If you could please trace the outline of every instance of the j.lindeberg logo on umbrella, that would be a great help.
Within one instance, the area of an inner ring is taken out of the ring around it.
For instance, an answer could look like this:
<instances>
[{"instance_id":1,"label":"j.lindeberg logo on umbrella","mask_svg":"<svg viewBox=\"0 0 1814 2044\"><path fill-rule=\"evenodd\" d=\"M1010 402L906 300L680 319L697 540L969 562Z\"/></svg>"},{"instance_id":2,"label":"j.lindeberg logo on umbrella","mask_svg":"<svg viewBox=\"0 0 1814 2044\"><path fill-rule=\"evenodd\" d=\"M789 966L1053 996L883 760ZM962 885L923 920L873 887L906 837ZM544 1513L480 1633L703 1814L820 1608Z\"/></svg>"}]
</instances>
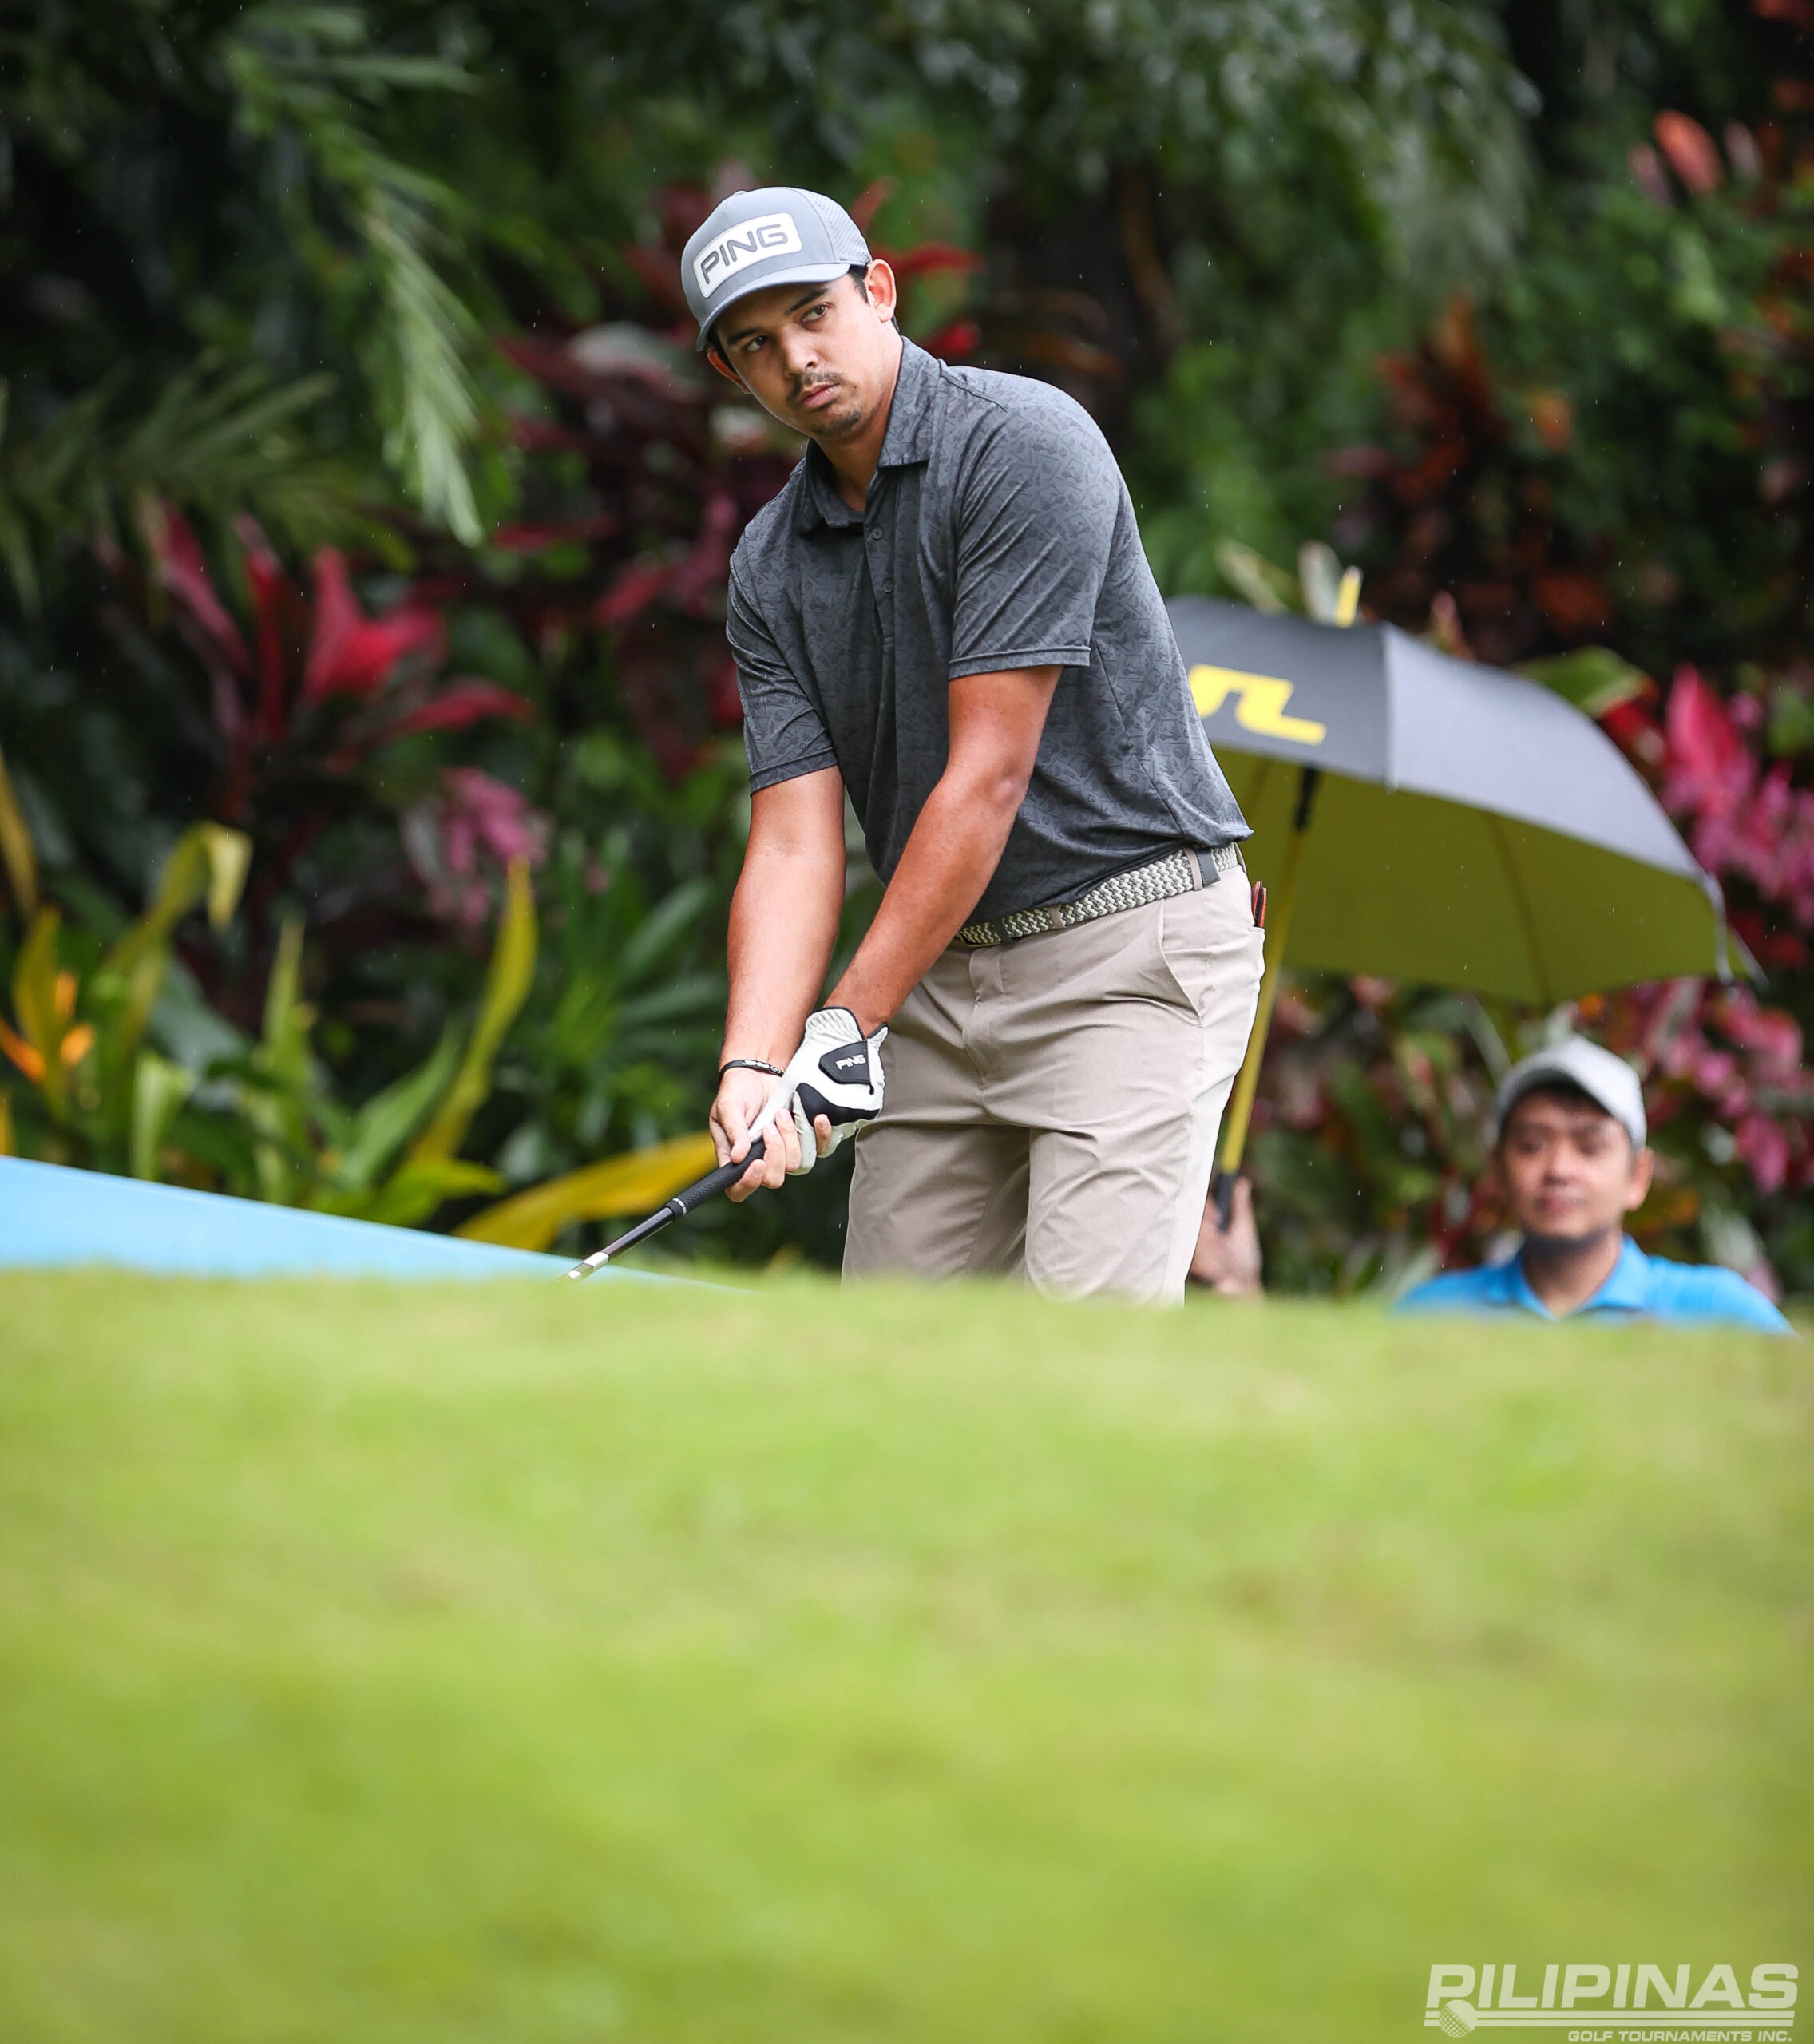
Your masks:
<instances>
[{"instance_id":1,"label":"j.lindeberg logo on umbrella","mask_svg":"<svg viewBox=\"0 0 1814 2044\"><path fill-rule=\"evenodd\" d=\"M728 228L695 258L694 265L698 287L703 296L709 298L731 276L750 263L783 253L802 251L802 242L791 214L782 212L756 217Z\"/></svg>"},{"instance_id":2,"label":"j.lindeberg logo on umbrella","mask_svg":"<svg viewBox=\"0 0 1814 2044\"><path fill-rule=\"evenodd\" d=\"M1294 683L1286 679L1198 663L1190 669L1188 680L1198 715L1207 719L1220 710L1231 693L1236 699L1235 721L1246 731L1310 745L1321 745L1328 730L1321 722L1285 715L1285 707L1294 692Z\"/></svg>"},{"instance_id":3,"label":"j.lindeberg logo on umbrella","mask_svg":"<svg viewBox=\"0 0 1814 2044\"><path fill-rule=\"evenodd\" d=\"M1787 2044L1792 2034L1799 1969L1794 1964L1765 1963L1752 1968L1746 1993L1730 1964L1663 1967L1651 1964L1551 1963L1538 1970L1526 1968L1531 1991L1519 1992L1517 1964L1434 1965L1430 1968L1424 2026L1456 2038L1483 2030L1560 2030L1576 2044L1691 2044L1691 2040L1738 2038L1755 2044Z\"/></svg>"}]
</instances>

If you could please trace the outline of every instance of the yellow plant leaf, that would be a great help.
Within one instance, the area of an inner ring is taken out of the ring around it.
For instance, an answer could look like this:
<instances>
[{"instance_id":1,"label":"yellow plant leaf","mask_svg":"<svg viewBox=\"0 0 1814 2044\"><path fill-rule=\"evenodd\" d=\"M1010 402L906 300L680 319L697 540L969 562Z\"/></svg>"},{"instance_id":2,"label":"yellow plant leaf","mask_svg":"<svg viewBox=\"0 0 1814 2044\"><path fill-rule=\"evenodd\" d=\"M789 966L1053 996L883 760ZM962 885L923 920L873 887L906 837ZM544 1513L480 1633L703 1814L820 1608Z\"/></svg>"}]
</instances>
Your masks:
<instances>
[{"instance_id":1,"label":"yellow plant leaf","mask_svg":"<svg viewBox=\"0 0 1814 2044\"><path fill-rule=\"evenodd\" d=\"M0 1158L17 1155L16 1135L13 1123L10 1099L5 1091L0 1091Z\"/></svg>"},{"instance_id":2,"label":"yellow plant leaf","mask_svg":"<svg viewBox=\"0 0 1814 2044\"><path fill-rule=\"evenodd\" d=\"M132 961L126 977L126 999L110 1032L112 1056L123 1062L138 1045L160 992L168 960L168 950L160 946L147 950Z\"/></svg>"},{"instance_id":3,"label":"yellow plant leaf","mask_svg":"<svg viewBox=\"0 0 1814 2044\"><path fill-rule=\"evenodd\" d=\"M231 917L250 865L251 844L244 834L211 822L192 826L180 835L165 860L152 905L113 949L108 964L128 972L143 956L163 950L176 925L192 908L206 898L210 921L218 927Z\"/></svg>"},{"instance_id":4,"label":"yellow plant leaf","mask_svg":"<svg viewBox=\"0 0 1814 2044\"><path fill-rule=\"evenodd\" d=\"M66 1096L65 1072L57 1052L64 1030L57 1013L57 946L61 912L53 905L44 905L34 917L15 961L13 980L14 1006L20 1034L36 1054L40 1068L34 1076L53 1117L63 1119Z\"/></svg>"},{"instance_id":5,"label":"yellow plant leaf","mask_svg":"<svg viewBox=\"0 0 1814 2044\"><path fill-rule=\"evenodd\" d=\"M310 1068L309 1032L313 1020L313 1010L299 998L303 929L300 917L286 917L280 928L278 947L267 981L263 1021L263 1037L258 1056L264 1068L275 1075L299 1087L307 1084Z\"/></svg>"},{"instance_id":6,"label":"yellow plant leaf","mask_svg":"<svg viewBox=\"0 0 1814 2044\"><path fill-rule=\"evenodd\" d=\"M626 1153L533 1186L473 1216L454 1231L464 1238L535 1250L546 1250L568 1222L629 1214L653 1210L686 1185L711 1170L717 1159L711 1135L699 1133L673 1139L645 1150Z\"/></svg>"},{"instance_id":7,"label":"yellow plant leaf","mask_svg":"<svg viewBox=\"0 0 1814 2044\"><path fill-rule=\"evenodd\" d=\"M108 1059L122 1068L135 1052L160 993L168 961L170 937L178 923L205 897L211 921L218 925L230 916L244 882L251 853L250 841L241 834L213 822L193 825L182 834L164 861L152 905L114 945L105 962L107 970L121 974L129 983L129 998L109 1031Z\"/></svg>"},{"instance_id":8,"label":"yellow plant leaf","mask_svg":"<svg viewBox=\"0 0 1814 2044\"><path fill-rule=\"evenodd\" d=\"M192 1073L151 1052L141 1052L135 1070L129 1132L129 1167L133 1178L155 1181L159 1176L160 1153L171 1120L195 1087L197 1080Z\"/></svg>"},{"instance_id":9,"label":"yellow plant leaf","mask_svg":"<svg viewBox=\"0 0 1814 2044\"><path fill-rule=\"evenodd\" d=\"M14 899L22 915L28 918L35 914L38 904L38 878L34 846L6 769L3 755L0 755L0 863L4 865Z\"/></svg>"},{"instance_id":10,"label":"yellow plant leaf","mask_svg":"<svg viewBox=\"0 0 1814 2044\"><path fill-rule=\"evenodd\" d=\"M490 1091L492 1064L498 1047L531 990L537 950L537 930L533 889L527 862L517 858L509 863L505 899L475 1024L457 1071L435 1112L410 1148L407 1162L417 1164L454 1155L463 1141L472 1119Z\"/></svg>"},{"instance_id":11,"label":"yellow plant leaf","mask_svg":"<svg viewBox=\"0 0 1814 2044\"><path fill-rule=\"evenodd\" d=\"M240 897L249 868L252 846L248 836L217 824L206 823L196 827L204 834L208 862L207 899L208 921L216 929L228 923Z\"/></svg>"},{"instance_id":12,"label":"yellow plant leaf","mask_svg":"<svg viewBox=\"0 0 1814 2044\"><path fill-rule=\"evenodd\" d=\"M45 1061L42 1055L34 1046L22 1040L3 1020L0 1018L0 1048L25 1076L34 1083L38 1083L45 1075Z\"/></svg>"},{"instance_id":13,"label":"yellow plant leaf","mask_svg":"<svg viewBox=\"0 0 1814 2044\"><path fill-rule=\"evenodd\" d=\"M12 984L14 1011L21 1034L42 1053L53 1047L59 1033L55 1012L55 990L60 910L47 904L34 916L15 960Z\"/></svg>"},{"instance_id":14,"label":"yellow plant leaf","mask_svg":"<svg viewBox=\"0 0 1814 2044\"><path fill-rule=\"evenodd\" d=\"M67 1067L74 1067L86 1056L93 1045L96 1032L93 1024L82 1023L70 1029L63 1037L60 1048L61 1060Z\"/></svg>"}]
</instances>

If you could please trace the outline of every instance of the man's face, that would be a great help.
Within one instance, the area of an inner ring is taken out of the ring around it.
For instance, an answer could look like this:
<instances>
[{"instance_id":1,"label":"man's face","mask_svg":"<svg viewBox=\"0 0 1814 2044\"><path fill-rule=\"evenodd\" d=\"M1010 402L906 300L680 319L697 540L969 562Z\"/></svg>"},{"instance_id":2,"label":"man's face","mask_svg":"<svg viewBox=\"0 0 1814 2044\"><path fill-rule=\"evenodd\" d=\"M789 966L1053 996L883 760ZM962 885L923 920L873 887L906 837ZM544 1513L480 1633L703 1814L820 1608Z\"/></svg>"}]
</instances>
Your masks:
<instances>
[{"instance_id":1,"label":"man's face","mask_svg":"<svg viewBox=\"0 0 1814 2044\"><path fill-rule=\"evenodd\" d=\"M719 321L711 354L715 365L741 381L771 415L794 430L825 443L860 435L892 389L901 343L890 323L895 309L895 284L887 265L879 260L871 264L865 283L850 274L826 284L773 286L737 301Z\"/></svg>"},{"instance_id":2,"label":"man's face","mask_svg":"<svg viewBox=\"0 0 1814 2044\"><path fill-rule=\"evenodd\" d=\"M1516 1102L1507 1120L1495 1155L1514 1222L1527 1238L1562 1243L1585 1242L1622 1227L1625 1216L1639 1206L1649 1190L1654 1159L1647 1148L1634 1151L1628 1133L1611 1115L1583 1099L1536 1091Z\"/></svg>"}]
</instances>

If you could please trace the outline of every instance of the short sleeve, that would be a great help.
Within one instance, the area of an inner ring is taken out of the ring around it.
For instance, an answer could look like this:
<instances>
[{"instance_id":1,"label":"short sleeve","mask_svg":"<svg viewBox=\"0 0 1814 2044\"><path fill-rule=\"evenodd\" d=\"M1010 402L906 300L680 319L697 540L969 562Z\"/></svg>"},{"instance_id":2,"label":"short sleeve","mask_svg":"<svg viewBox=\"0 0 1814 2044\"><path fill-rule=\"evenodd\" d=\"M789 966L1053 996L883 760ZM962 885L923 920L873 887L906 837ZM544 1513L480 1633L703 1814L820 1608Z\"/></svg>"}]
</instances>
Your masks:
<instances>
[{"instance_id":1,"label":"short sleeve","mask_svg":"<svg viewBox=\"0 0 1814 2044\"><path fill-rule=\"evenodd\" d=\"M1794 1327L1772 1302L1741 1274L1725 1268L1690 1266L1690 1276L1700 1281L1701 1300L1697 1301L1704 1317L1769 1333L1793 1335Z\"/></svg>"},{"instance_id":2,"label":"short sleeve","mask_svg":"<svg viewBox=\"0 0 1814 2044\"><path fill-rule=\"evenodd\" d=\"M1088 665L1096 609L1123 500L1122 480L1105 441L1085 413L1054 394L1049 402L1004 410L981 437L968 463L956 506L956 585L949 679L1012 667Z\"/></svg>"},{"instance_id":3,"label":"short sleeve","mask_svg":"<svg viewBox=\"0 0 1814 2044\"><path fill-rule=\"evenodd\" d=\"M735 662L751 792L836 765L835 754L819 713L794 674L759 611L747 592L734 561L728 589L727 635Z\"/></svg>"}]
</instances>

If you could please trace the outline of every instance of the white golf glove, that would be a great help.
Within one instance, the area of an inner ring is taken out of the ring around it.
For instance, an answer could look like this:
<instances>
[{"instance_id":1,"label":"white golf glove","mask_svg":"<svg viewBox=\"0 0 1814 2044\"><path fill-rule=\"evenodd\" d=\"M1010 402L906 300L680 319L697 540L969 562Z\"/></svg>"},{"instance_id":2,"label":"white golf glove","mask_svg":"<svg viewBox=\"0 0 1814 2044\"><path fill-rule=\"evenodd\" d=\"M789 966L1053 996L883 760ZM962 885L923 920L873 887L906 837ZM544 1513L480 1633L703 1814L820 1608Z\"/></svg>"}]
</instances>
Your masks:
<instances>
[{"instance_id":1,"label":"white golf glove","mask_svg":"<svg viewBox=\"0 0 1814 2044\"><path fill-rule=\"evenodd\" d=\"M802 1040L751 1129L751 1136L763 1134L784 1110L790 1114L799 1140L802 1160L794 1176L810 1171L818 1155L814 1119L823 1115L831 1126L827 1155L880 1112L883 1102L884 1078L879 1050L888 1033L885 1026L865 1040L856 1017L847 1008L831 1008L815 1012L806 1020Z\"/></svg>"}]
</instances>

